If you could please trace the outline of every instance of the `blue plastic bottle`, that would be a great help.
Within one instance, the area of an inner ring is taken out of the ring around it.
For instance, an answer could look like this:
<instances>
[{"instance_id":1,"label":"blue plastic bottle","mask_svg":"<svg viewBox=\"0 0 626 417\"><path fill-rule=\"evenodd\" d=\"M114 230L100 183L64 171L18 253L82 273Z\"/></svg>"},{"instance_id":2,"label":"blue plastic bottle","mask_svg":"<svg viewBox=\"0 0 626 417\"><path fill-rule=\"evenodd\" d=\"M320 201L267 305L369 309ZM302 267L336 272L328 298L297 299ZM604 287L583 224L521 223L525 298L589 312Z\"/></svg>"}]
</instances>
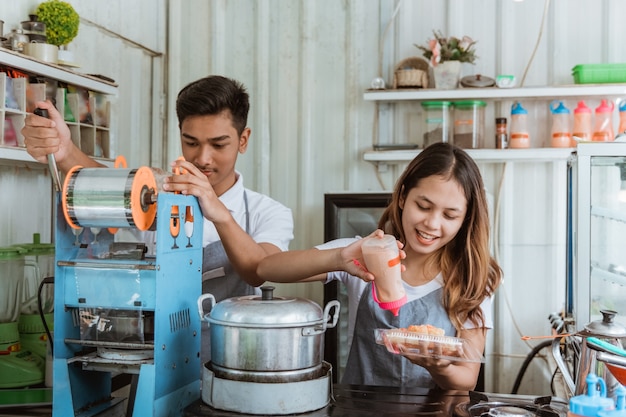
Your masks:
<instances>
[{"instance_id":1,"label":"blue plastic bottle","mask_svg":"<svg viewBox=\"0 0 626 417\"><path fill-rule=\"evenodd\" d=\"M606 397L606 384L604 380L593 373L589 373L585 379L587 390L587 394L580 395L571 397L569 403L568 417L578 416L593 417L598 417L598 413L601 411L613 410L615 405L612 399Z\"/></svg>"},{"instance_id":2,"label":"blue plastic bottle","mask_svg":"<svg viewBox=\"0 0 626 417\"><path fill-rule=\"evenodd\" d=\"M623 385L619 385L616 391L616 405L614 410L602 411L598 412L598 417L626 417L626 405L625 401L626 393L626 389Z\"/></svg>"}]
</instances>

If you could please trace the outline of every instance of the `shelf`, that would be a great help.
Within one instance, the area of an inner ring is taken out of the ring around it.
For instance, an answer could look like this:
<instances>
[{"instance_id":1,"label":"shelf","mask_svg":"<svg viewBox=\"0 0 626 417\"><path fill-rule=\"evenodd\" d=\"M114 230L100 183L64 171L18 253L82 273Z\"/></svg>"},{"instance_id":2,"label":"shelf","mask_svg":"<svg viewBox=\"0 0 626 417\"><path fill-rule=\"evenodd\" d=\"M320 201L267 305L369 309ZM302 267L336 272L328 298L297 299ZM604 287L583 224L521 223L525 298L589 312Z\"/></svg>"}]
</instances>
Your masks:
<instances>
[{"instance_id":1,"label":"shelf","mask_svg":"<svg viewBox=\"0 0 626 417\"><path fill-rule=\"evenodd\" d=\"M0 165L22 165L24 164L34 168L47 169L47 164L40 163L31 157L27 152L25 148L18 147L4 146L0 146ZM112 160L103 158L92 158L109 167L113 167L114 163Z\"/></svg>"},{"instance_id":2,"label":"shelf","mask_svg":"<svg viewBox=\"0 0 626 417\"><path fill-rule=\"evenodd\" d=\"M626 84L575 84L550 87L496 88L463 88L451 90L423 89L367 90L364 94L364 101L396 101L419 100L454 100L477 99L512 99L535 98L560 98L586 96L596 96L601 97L626 95Z\"/></svg>"},{"instance_id":3,"label":"shelf","mask_svg":"<svg viewBox=\"0 0 626 417\"><path fill-rule=\"evenodd\" d=\"M602 207L593 207L592 205L591 212L593 216L605 218L611 220L619 221L625 223L626 223L626 214L618 210L614 210Z\"/></svg>"},{"instance_id":4,"label":"shelf","mask_svg":"<svg viewBox=\"0 0 626 417\"><path fill-rule=\"evenodd\" d=\"M592 278L601 279L605 281L613 283L622 286L626 286L626 276L621 272L615 271L608 271L598 267L592 265L590 274Z\"/></svg>"},{"instance_id":5,"label":"shelf","mask_svg":"<svg viewBox=\"0 0 626 417\"><path fill-rule=\"evenodd\" d=\"M67 68L57 65L43 62L29 56L0 47L0 64L29 73L37 74L45 77L54 79L72 85L83 87L89 90L106 94L117 95L117 84L105 81L97 77L78 73Z\"/></svg>"},{"instance_id":6,"label":"shelf","mask_svg":"<svg viewBox=\"0 0 626 417\"><path fill-rule=\"evenodd\" d=\"M575 149L573 148L533 148L529 149L466 149L467 153L477 162L547 162L566 161ZM378 151L366 151L363 156L365 161L390 163L407 162L411 161L421 150L400 150Z\"/></svg>"}]
</instances>

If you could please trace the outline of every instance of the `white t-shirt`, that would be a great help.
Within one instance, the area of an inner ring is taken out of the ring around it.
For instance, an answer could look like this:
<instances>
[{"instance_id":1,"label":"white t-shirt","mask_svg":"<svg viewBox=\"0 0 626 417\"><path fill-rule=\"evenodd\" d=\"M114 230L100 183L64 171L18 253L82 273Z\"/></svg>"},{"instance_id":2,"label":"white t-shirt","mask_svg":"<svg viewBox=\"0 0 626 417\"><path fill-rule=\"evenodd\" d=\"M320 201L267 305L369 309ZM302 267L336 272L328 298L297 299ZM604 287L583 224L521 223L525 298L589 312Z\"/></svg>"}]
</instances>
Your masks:
<instances>
[{"instance_id":1,"label":"white t-shirt","mask_svg":"<svg viewBox=\"0 0 626 417\"><path fill-rule=\"evenodd\" d=\"M348 311L348 344L351 345L352 338L357 311L362 296L368 284L364 281L344 271L335 271L327 274L326 283L337 280L343 283L346 287L349 300ZM420 298L442 287L443 285L443 277L440 272L434 279L425 284L417 286L412 286L403 281L403 285L407 296L407 303ZM492 309L493 297L487 297L480 305L484 315L484 327L488 329L493 329L493 313ZM361 238L357 236L354 238L342 238L330 241L320 245L316 246L317 249L324 250L347 246ZM469 320L464 323L465 328L470 329L477 327Z\"/></svg>"},{"instance_id":2,"label":"white t-shirt","mask_svg":"<svg viewBox=\"0 0 626 417\"><path fill-rule=\"evenodd\" d=\"M284 251L288 249L289 243L293 238L293 219L291 210L280 203L263 194L245 188L248 205L249 221L248 234L258 243L271 243ZM246 208L244 200L244 188L242 175L237 172L237 181L232 187L219 197L220 201L227 207L236 221L242 229L246 230ZM203 246L219 240L219 236L213 223L205 219L203 233Z\"/></svg>"},{"instance_id":3,"label":"white t-shirt","mask_svg":"<svg viewBox=\"0 0 626 417\"><path fill-rule=\"evenodd\" d=\"M228 208L236 222L246 231L246 208L244 200L244 189L248 202L249 224L248 234L258 243L272 243L283 251L287 250L290 242L293 238L293 219L291 210L277 201L263 194L244 188L242 175L236 171L237 182L218 199ZM154 254L156 247L156 233L151 231L142 232L136 229L119 229L116 239L120 241L127 241L132 240L146 243L149 254ZM213 242L220 240L219 236L213 223L204 218L203 227L203 247Z\"/></svg>"}]
</instances>

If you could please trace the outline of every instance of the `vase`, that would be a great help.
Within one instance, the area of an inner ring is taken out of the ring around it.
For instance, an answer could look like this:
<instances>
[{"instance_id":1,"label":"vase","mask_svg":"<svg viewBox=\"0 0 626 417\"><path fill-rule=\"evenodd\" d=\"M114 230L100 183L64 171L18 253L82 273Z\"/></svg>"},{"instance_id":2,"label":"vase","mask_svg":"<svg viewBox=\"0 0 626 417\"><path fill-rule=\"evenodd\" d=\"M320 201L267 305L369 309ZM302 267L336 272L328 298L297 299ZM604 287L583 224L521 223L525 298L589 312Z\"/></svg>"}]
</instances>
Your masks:
<instances>
[{"instance_id":1,"label":"vase","mask_svg":"<svg viewBox=\"0 0 626 417\"><path fill-rule=\"evenodd\" d=\"M445 61L433 67L433 72L436 89L453 89L457 88L460 79L461 63L460 61Z\"/></svg>"}]
</instances>

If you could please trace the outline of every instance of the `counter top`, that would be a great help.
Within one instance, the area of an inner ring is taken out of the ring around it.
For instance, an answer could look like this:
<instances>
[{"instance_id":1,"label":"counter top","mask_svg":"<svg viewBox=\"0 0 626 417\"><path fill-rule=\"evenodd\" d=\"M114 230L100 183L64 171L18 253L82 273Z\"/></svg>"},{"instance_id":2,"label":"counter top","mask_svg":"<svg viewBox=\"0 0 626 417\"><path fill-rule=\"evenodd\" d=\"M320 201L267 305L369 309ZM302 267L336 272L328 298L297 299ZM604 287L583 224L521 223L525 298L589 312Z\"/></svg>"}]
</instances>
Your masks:
<instances>
[{"instance_id":1,"label":"counter top","mask_svg":"<svg viewBox=\"0 0 626 417\"><path fill-rule=\"evenodd\" d=\"M383 387L335 385L333 389L332 398L329 405L319 410L298 414L298 417L337 417L358 416L363 417L396 416L400 417L411 416L452 416L454 408L457 404L469 401L468 392L460 391L453 392L436 390ZM184 417L202 417L206 416L219 417L245 416L243 414L213 409L200 400L198 400L185 409Z\"/></svg>"}]
</instances>

